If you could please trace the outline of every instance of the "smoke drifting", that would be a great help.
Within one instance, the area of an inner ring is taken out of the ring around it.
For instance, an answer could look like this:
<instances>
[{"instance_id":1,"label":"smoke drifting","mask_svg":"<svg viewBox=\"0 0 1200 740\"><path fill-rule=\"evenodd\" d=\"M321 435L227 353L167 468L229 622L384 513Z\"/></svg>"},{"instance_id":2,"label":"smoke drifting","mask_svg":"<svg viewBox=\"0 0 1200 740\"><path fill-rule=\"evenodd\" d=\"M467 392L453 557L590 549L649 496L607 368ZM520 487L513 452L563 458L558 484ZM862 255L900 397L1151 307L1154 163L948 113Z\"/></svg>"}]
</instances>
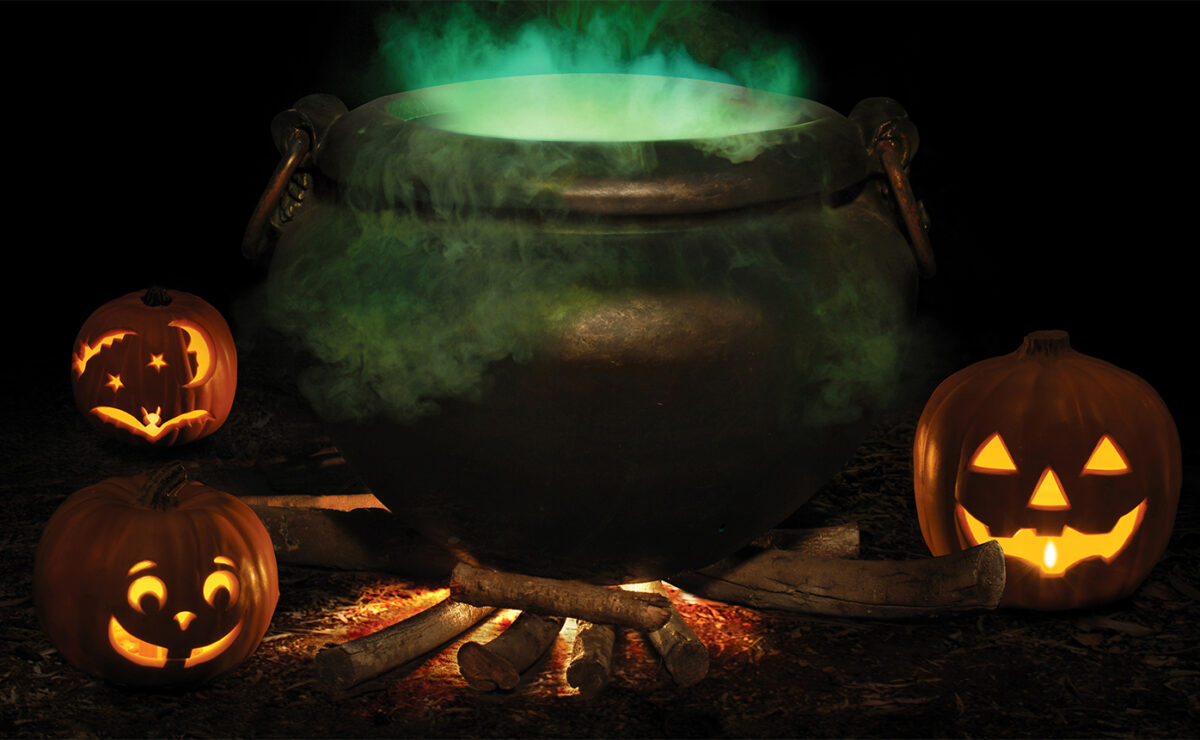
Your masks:
<instances>
[{"instance_id":1,"label":"smoke drifting","mask_svg":"<svg viewBox=\"0 0 1200 740\"><path fill-rule=\"evenodd\" d=\"M450 131L481 136L541 141L646 141L715 139L774 130L794 124L803 115L801 109L777 95L726 84L699 84L686 78L644 75L573 73L569 75L527 75L434 87L423 97L427 105L447 112L419 118L422 124ZM754 157L743 155L730 161L745 161ZM397 105L395 114L404 117L402 105Z\"/></svg>"},{"instance_id":2,"label":"smoke drifting","mask_svg":"<svg viewBox=\"0 0 1200 740\"><path fill-rule=\"evenodd\" d=\"M766 28L747 28L743 20L700 2L551 2L543 3L417 3L382 14L376 25L380 39L376 75L385 87L377 95L456 82L520 75L579 73L614 73L681 77L727 83L799 97L806 95L808 82L799 51L788 39L776 37Z\"/></svg>"},{"instance_id":3,"label":"smoke drifting","mask_svg":"<svg viewBox=\"0 0 1200 740\"><path fill-rule=\"evenodd\" d=\"M438 398L477 399L484 392L487 367L496 361L528 362L567 326L617 298L660 291L693 292L761 305L785 341L790 388L779 412L786 422L816 426L853 421L887 401L906 339L901 327L909 307L912 261L889 223L860 208L851 219L828 203L632 225L577 216L565 220L544 208L542 185L580 176L637 177L655 171L655 149L630 127L665 138L773 129L796 115L777 94L756 109L766 117L747 122L749 108L710 110L725 128L712 132L710 121L678 123L677 109L654 102L623 108L616 117L581 116L570 125L598 119L612 134L576 128L577 135L608 143L601 147L556 146L553 136L531 148L501 146L483 136L448 136L445 131L483 123L520 128L534 124L467 117L430 126L397 126L384 134L368 134L354 161L341 168L340 198L305 205L276 248L266 289L267 319L319 361L300 378L302 392L327 421L362 420L381 413L403 422L436 412ZM789 46L734 45L730 25L706 6L678 3L613 5L549 3L534 17L529 6L420 3L381 22L381 57L388 61L394 91L506 76L571 72L681 76L795 95L804 91L798 56ZM754 160L763 144L727 148L707 138L709 153L736 163ZM571 90L566 110L586 105L589 89ZM618 85L595 93L608 102L624 94ZM485 158L494 181L471 176ZM530 110L501 95L512 112Z\"/></svg>"},{"instance_id":4,"label":"smoke drifting","mask_svg":"<svg viewBox=\"0 0 1200 740\"><path fill-rule=\"evenodd\" d=\"M911 273L911 257L895 250L883 223L852 228L827 212L804 215L778 212L750 222L693 232L684 229L649 235L547 230L541 225L493 219L481 214L461 214L451 222L404 213L356 212L348 208L324 207L308 216L276 257L269 286L269 306L276 326L301 340L321 362L301 376L302 391L319 412L329 420L361 420L381 412L404 422L435 411L438 398L478 399L488 364L508 358L524 364L565 327L610 301L663 289L737 299L749 297L773 316L792 354L784 358L794 385L779 413L809 425L851 422L889 400L905 338L902 329L908 298L904 276ZM878 246L861 242L878 237Z\"/></svg>"}]
</instances>

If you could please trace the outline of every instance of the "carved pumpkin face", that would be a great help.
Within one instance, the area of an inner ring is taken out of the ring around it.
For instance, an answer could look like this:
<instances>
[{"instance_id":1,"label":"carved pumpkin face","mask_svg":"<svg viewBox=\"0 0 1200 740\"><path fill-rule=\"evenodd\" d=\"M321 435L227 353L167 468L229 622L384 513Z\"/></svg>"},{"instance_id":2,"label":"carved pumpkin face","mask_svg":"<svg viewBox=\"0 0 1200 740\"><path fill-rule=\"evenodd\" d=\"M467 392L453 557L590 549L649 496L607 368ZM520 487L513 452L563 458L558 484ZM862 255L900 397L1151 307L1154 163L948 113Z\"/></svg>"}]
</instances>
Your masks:
<instances>
[{"instance_id":1,"label":"carved pumpkin face","mask_svg":"<svg viewBox=\"0 0 1200 740\"><path fill-rule=\"evenodd\" d=\"M1042 609L1083 607L1126 597L1143 581L1165 550L1173 525L1181 484L1181 451L1175 424L1157 393L1136 375L1071 349L1065 332L1036 332L1014 353L977 363L951 376L935 390L918 423L914 452L914 486L922 533L933 554L942 556L995 538L1006 554L1007 578L1002 605Z\"/></svg>"},{"instance_id":2,"label":"carved pumpkin face","mask_svg":"<svg viewBox=\"0 0 1200 740\"><path fill-rule=\"evenodd\" d=\"M200 298L186 293L154 289L144 292L132 293L103 305L88 318L75 340L71 364L71 374L76 405L91 424L109 435L134 444L164 446L188 442L209 435L221 426L229 414L236 387L236 353L230 329L217 310Z\"/></svg>"},{"instance_id":3,"label":"carved pumpkin face","mask_svg":"<svg viewBox=\"0 0 1200 740\"><path fill-rule=\"evenodd\" d=\"M36 556L34 583L36 609L45 631L61 654L72 664L88 672L118 683L144 685L199 682L236 666L254 651L268 628L278 597L277 567L269 535L252 510L230 495L164 472L153 477L112 478L74 493L53 515L44 532Z\"/></svg>"}]
</instances>

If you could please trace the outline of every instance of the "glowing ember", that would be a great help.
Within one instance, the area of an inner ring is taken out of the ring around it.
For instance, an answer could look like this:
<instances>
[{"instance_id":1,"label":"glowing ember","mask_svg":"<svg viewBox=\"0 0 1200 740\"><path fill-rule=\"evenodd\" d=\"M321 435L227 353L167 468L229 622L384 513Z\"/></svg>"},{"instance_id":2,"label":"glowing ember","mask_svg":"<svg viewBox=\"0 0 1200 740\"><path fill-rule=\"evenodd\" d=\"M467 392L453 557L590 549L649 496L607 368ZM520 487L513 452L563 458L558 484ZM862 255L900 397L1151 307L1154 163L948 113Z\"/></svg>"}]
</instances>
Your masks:
<instances>
[{"instance_id":1,"label":"glowing ember","mask_svg":"<svg viewBox=\"0 0 1200 740\"><path fill-rule=\"evenodd\" d=\"M395 594L387 593L379 597L369 598L349 612L342 613L353 627L344 634L344 639L349 640L371 634L424 611L447 598L449 594L449 589L444 588L435 590L417 589L404 589Z\"/></svg>"},{"instance_id":2,"label":"glowing ember","mask_svg":"<svg viewBox=\"0 0 1200 740\"><path fill-rule=\"evenodd\" d=\"M457 659L458 649L468 641L487 643L502 634L520 613L514 609L502 609L489 619L446 644L414 666L407 667L399 674L390 674L388 691L379 695L378 704L364 708L366 714L402 706L409 716L427 716L451 709L473 694L461 675ZM714 654L729 664L755 662L768 652L765 641L768 620L752 609L706 600L664 583L672 603ZM398 584L373 584L365 589L359 603L334 615L349 626L323 638L338 643L376 631L414 615L440 602L449 592L445 589L426 589ZM527 697L555 698L577 696L580 692L568 684L566 675L577 630L577 621L568 618L551 647L526 675L512 693ZM661 660L644 635L633 629L618 629L614 648L612 684L639 688L673 681ZM634 584L629 590L648 590L648 584Z\"/></svg>"}]
</instances>

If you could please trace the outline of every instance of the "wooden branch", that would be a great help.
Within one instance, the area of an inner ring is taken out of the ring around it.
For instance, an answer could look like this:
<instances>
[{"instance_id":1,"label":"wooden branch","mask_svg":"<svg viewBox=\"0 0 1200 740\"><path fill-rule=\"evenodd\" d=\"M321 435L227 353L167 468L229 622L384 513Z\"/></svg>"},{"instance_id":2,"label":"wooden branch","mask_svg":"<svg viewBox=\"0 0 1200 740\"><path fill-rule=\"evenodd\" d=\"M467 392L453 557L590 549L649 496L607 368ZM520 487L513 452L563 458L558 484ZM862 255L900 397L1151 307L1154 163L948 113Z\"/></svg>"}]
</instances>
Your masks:
<instances>
[{"instance_id":1,"label":"wooden branch","mask_svg":"<svg viewBox=\"0 0 1200 740\"><path fill-rule=\"evenodd\" d=\"M239 500L252 507L279 507L349 511L357 509L387 509L372 493L360 494L321 494L315 495L295 494L239 496Z\"/></svg>"},{"instance_id":2,"label":"wooden branch","mask_svg":"<svg viewBox=\"0 0 1200 740\"><path fill-rule=\"evenodd\" d=\"M754 540L751 544L751 548L787 550L810 557L839 558L851 558L859 556L860 532L856 521L848 523L821 528L801 529L772 529Z\"/></svg>"},{"instance_id":3,"label":"wooden branch","mask_svg":"<svg viewBox=\"0 0 1200 740\"><path fill-rule=\"evenodd\" d=\"M660 628L670 619L670 600L660 594L632 592L599 586L579 581L551 579L482 569L460 563L453 568L450 581L451 597L464 603L519 609L545 615L561 616L650 631Z\"/></svg>"},{"instance_id":4,"label":"wooden branch","mask_svg":"<svg viewBox=\"0 0 1200 740\"><path fill-rule=\"evenodd\" d=\"M712 579L735 580L737 576L729 576L754 567L751 562L769 560L774 552L785 551L791 554L782 557L787 560L800 557L829 559L857 557L859 553L860 531L856 521L827 527L802 529L772 529L755 539L747 546L727 557L699 571L690 571L678 574L669 580L673 585L684 582L693 584L706 583Z\"/></svg>"},{"instance_id":5,"label":"wooden branch","mask_svg":"<svg viewBox=\"0 0 1200 740\"><path fill-rule=\"evenodd\" d=\"M467 642L460 647L457 656L460 673L471 687L479 691L510 690L516 686L522 674L542 656L561 630L565 621L564 617L545 617L523 611L502 634L486 644Z\"/></svg>"},{"instance_id":6,"label":"wooden branch","mask_svg":"<svg viewBox=\"0 0 1200 740\"><path fill-rule=\"evenodd\" d=\"M672 605L670 620L660 629L646 633L648 639L663 659L666 667L676 682L682 686L689 686L698 682L706 676L709 668L709 653L707 648ZM657 593L667 597L667 592L660 581L652 582L623 587Z\"/></svg>"},{"instance_id":7,"label":"wooden branch","mask_svg":"<svg viewBox=\"0 0 1200 740\"><path fill-rule=\"evenodd\" d=\"M674 585L703 598L755 607L825 615L890 619L983 608L996 608L1005 586L1004 555L998 543L992 541L955 554L915 560L881 561L817 558L771 549L730 568L719 565L678 575L668 580Z\"/></svg>"},{"instance_id":8,"label":"wooden branch","mask_svg":"<svg viewBox=\"0 0 1200 740\"><path fill-rule=\"evenodd\" d=\"M577 631L572 647L572 654L566 673L567 683L578 690L583 697L591 697L598 693L611 678L611 666L613 647L615 640L615 630L611 625L599 624L577 620Z\"/></svg>"},{"instance_id":9,"label":"wooden branch","mask_svg":"<svg viewBox=\"0 0 1200 740\"><path fill-rule=\"evenodd\" d=\"M318 683L329 689L343 690L408 662L433 650L460 635L493 613L495 609L475 607L446 599L421 613L371 634L319 652L315 657L314 668Z\"/></svg>"},{"instance_id":10,"label":"wooden branch","mask_svg":"<svg viewBox=\"0 0 1200 740\"><path fill-rule=\"evenodd\" d=\"M408 530L370 494L318 496L294 495L244 496L239 499L250 505L269 530L278 563L356 570L390 572L420 578L446 578L458 561L456 557L412 530ZM771 530L756 540L747 550L723 561L727 568L766 548L784 549L816 557L853 557L858 553L859 531L855 522L826 528Z\"/></svg>"},{"instance_id":11,"label":"wooden branch","mask_svg":"<svg viewBox=\"0 0 1200 740\"><path fill-rule=\"evenodd\" d=\"M298 506L276 506L250 505L269 532L277 559L280 563L361 571L378 571L404 574L411 577L445 579L458 561L453 555L416 532L408 529L385 508L363 508L346 511Z\"/></svg>"}]
</instances>

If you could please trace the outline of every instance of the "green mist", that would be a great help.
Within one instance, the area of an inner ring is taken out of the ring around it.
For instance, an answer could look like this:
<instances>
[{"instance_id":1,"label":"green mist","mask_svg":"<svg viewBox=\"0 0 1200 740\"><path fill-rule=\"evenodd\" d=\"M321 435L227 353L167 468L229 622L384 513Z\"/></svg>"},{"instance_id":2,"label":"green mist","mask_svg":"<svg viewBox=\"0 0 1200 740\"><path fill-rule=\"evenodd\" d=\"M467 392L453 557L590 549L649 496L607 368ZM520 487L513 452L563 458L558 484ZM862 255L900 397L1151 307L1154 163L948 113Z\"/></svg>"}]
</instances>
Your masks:
<instances>
[{"instance_id":1,"label":"green mist","mask_svg":"<svg viewBox=\"0 0 1200 740\"><path fill-rule=\"evenodd\" d=\"M390 93L478 79L524 75L594 73L651 75L709 80L802 98L810 86L802 56L794 43L703 2L572 2L415 3L393 8L379 15L375 24L379 42L370 82L376 97Z\"/></svg>"},{"instance_id":2,"label":"green mist","mask_svg":"<svg viewBox=\"0 0 1200 740\"><path fill-rule=\"evenodd\" d=\"M887 403L895 389L897 368L907 338L904 327L912 262L883 221L856 222L827 209L773 209L753 219L738 216L644 230L607 229L603 224L569 226L467 213L449 220L399 212L364 212L327 204L303 217L276 253L267 290L271 324L296 339L318 362L299 378L305 396L327 421L362 420L381 413L403 422L437 412L439 399L476 400L486 391L487 367L499 361L527 364L573 323L628 296L682 293L749 301L772 316L786 351L779 358L791 388L781 392L779 413L787 426L848 423Z\"/></svg>"},{"instance_id":3,"label":"green mist","mask_svg":"<svg viewBox=\"0 0 1200 740\"><path fill-rule=\"evenodd\" d=\"M405 422L436 412L439 398L476 399L486 392L488 366L503 361L526 363L578 318L632 294L696 293L760 304L783 338L789 390L781 395L780 414L807 426L854 420L890 396L902 345L911 258L890 225L871 213L840 214L830 204L772 206L760 213L730 212L679 219L602 219L547 209L538 185L578 176L638 179L656 169L654 139L693 139L701 149L737 162L754 159L766 145L756 137L735 137L737 146L712 146L731 134L773 130L796 122L793 97L802 97L807 86L797 50L761 29L748 30L708 5L690 3L416 4L389 13L379 22L382 78L373 96L444 85L442 100L419 113L390 110L400 118L420 117L427 126L400 126L363 149L340 183L340 200L308 201L279 241L266 287L265 318L318 361L299 380L306 397L327 420L361 420L380 413ZM552 144L502 147L484 137L538 139ZM502 176L486 182L471 176L484 158ZM553 145L568 140L613 142L602 147ZM496 208L516 201L524 206L519 214ZM447 137L438 128L476 136Z\"/></svg>"},{"instance_id":4,"label":"green mist","mask_svg":"<svg viewBox=\"0 0 1200 740\"><path fill-rule=\"evenodd\" d=\"M710 139L773 130L796 123L801 114L792 98L722 83L697 84L693 79L652 75L574 73L549 75L534 75L482 80L422 90L423 97L438 113L415 120L435 128L480 136L550 141L652 141L686 139Z\"/></svg>"}]
</instances>

